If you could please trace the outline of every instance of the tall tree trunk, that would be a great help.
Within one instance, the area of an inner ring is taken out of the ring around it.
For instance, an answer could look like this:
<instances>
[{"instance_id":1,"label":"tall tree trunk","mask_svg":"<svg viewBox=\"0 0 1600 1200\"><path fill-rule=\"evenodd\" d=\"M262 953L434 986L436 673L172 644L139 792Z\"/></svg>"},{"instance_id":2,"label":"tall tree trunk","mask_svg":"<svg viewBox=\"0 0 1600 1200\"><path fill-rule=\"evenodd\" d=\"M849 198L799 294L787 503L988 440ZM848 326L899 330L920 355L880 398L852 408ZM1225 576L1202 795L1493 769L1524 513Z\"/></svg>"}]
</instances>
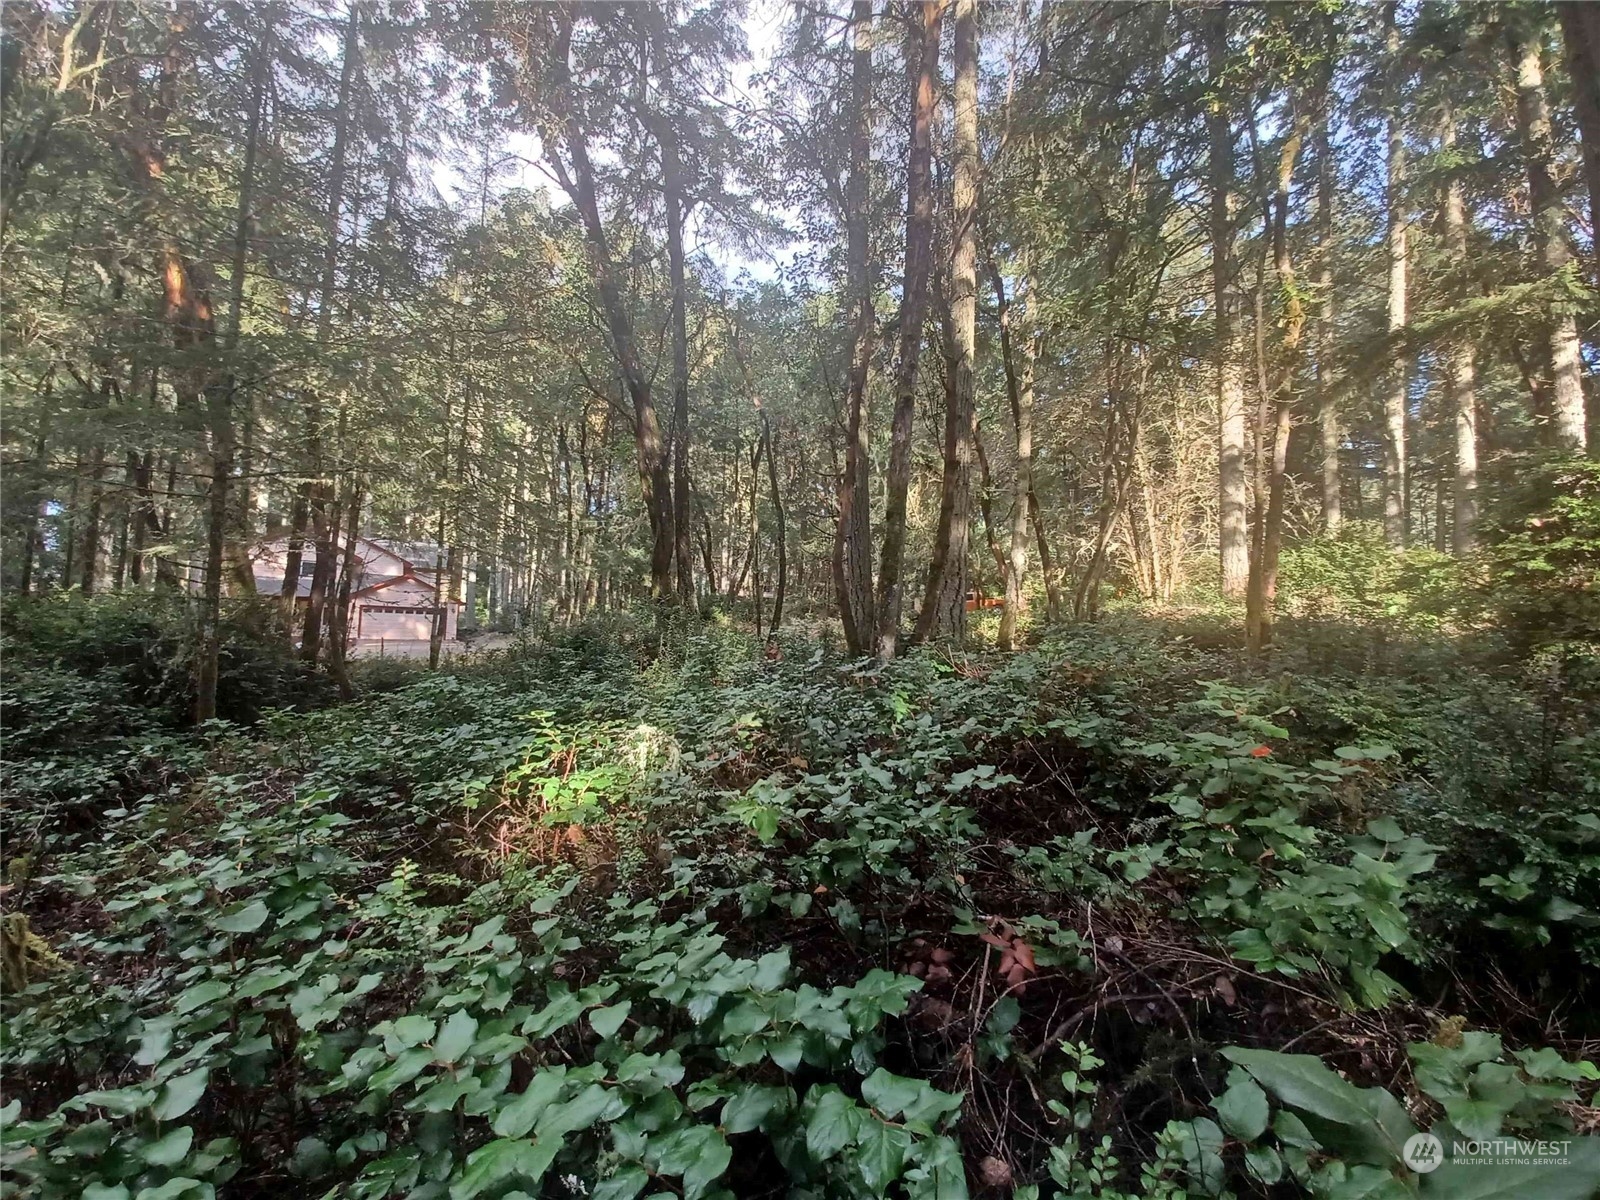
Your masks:
<instances>
[{"instance_id":1,"label":"tall tree trunk","mask_svg":"<svg viewBox=\"0 0 1600 1200\"><path fill-rule=\"evenodd\" d=\"M933 195L931 172L931 137L936 98L940 36L945 0L919 0L921 27L918 47L920 65L913 78L908 165L905 271L900 316L900 340L886 488L884 531L876 599L876 655L882 659L892 659L897 650L903 593L902 579L916 389L932 255Z\"/></svg>"},{"instance_id":2,"label":"tall tree trunk","mask_svg":"<svg viewBox=\"0 0 1600 1200\"><path fill-rule=\"evenodd\" d=\"M150 535L161 535L160 521L156 510L152 485L154 458L153 452L147 451L141 456L130 449L126 456L124 471L125 484L134 488L134 526L130 567L130 580L135 589L142 586L144 576L146 538Z\"/></svg>"},{"instance_id":3,"label":"tall tree trunk","mask_svg":"<svg viewBox=\"0 0 1600 1200\"><path fill-rule=\"evenodd\" d=\"M663 113L656 122L661 153L671 300L673 412L671 447L673 478L674 555L679 602L691 604L694 594L689 474L690 443L688 345L686 319L687 301L683 233L686 206L679 155L678 136L671 113ZM668 58L664 35L656 49L657 69L664 71ZM657 27L665 34L665 22L658 17Z\"/></svg>"},{"instance_id":4,"label":"tall tree trunk","mask_svg":"<svg viewBox=\"0 0 1600 1200\"><path fill-rule=\"evenodd\" d=\"M429 650L429 669L436 671L441 664L443 644L448 620L448 605L446 595L446 555L445 550L446 528L446 509L442 502L439 511L435 547L434 584L434 611L430 629Z\"/></svg>"},{"instance_id":5,"label":"tall tree trunk","mask_svg":"<svg viewBox=\"0 0 1600 1200\"><path fill-rule=\"evenodd\" d=\"M872 0L854 0L852 28L854 40L851 91L853 123L846 203L847 274L848 302L854 309L851 358L848 380L845 461L839 485L839 516L835 532L832 560L835 590L847 649L856 658L871 652L875 625L873 587L869 465L869 428L866 409L866 391L875 331L869 241L872 50Z\"/></svg>"},{"instance_id":6,"label":"tall tree trunk","mask_svg":"<svg viewBox=\"0 0 1600 1200\"><path fill-rule=\"evenodd\" d=\"M915 630L917 641L944 636L964 641L966 630L965 598L968 589L973 459L972 430L975 396L978 183L979 169L977 65L978 61L977 0L955 0L953 150L953 223L949 298L953 379L946 408L940 510L927 583Z\"/></svg>"},{"instance_id":7,"label":"tall tree trunk","mask_svg":"<svg viewBox=\"0 0 1600 1200\"><path fill-rule=\"evenodd\" d=\"M1453 414L1455 435L1453 547L1456 554L1466 554L1474 547L1476 518L1477 460L1475 373L1475 344L1464 332L1454 337L1444 353L1445 387L1449 409ZM1456 263L1464 266L1468 261L1468 225L1462 184L1452 165L1452 173L1446 185L1443 201L1446 244ZM1447 107L1443 120L1440 142L1448 155L1455 148L1457 135L1454 112Z\"/></svg>"},{"instance_id":8,"label":"tall tree trunk","mask_svg":"<svg viewBox=\"0 0 1600 1200\"><path fill-rule=\"evenodd\" d=\"M338 494L331 484L318 483L314 486L310 503L310 516L316 554L307 599L300 656L307 664L315 664L321 656L322 641L329 597L335 586L338 558L339 515L341 511Z\"/></svg>"},{"instance_id":9,"label":"tall tree trunk","mask_svg":"<svg viewBox=\"0 0 1600 1200\"><path fill-rule=\"evenodd\" d=\"M193 429L209 431L211 439L210 491L220 492L225 506L232 448L225 396L220 396L210 355L214 350L216 325L210 290L211 272L188 258L171 232L162 237L159 254L164 319L180 364L171 377L181 419ZM128 139L136 176L152 203L165 184L166 153L164 138L166 124L176 107L181 75L188 69L184 56L190 45L187 35L196 15L196 5L181 2L167 12L168 39L145 135ZM192 713L197 722L214 716L220 616L221 570L210 576L212 538L208 528L207 577L202 583ZM169 468L168 499L175 490L177 463L175 458ZM158 565L158 578L174 569L169 562ZM163 521L164 533L172 533L170 512ZM214 496L207 521L217 512Z\"/></svg>"},{"instance_id":10,"label":"tall tree trunk","mask_svg":"<svg viewBox=\"0 0 1600 1200\"><path fill-rule=\"evenodd\" d=\"M308 507L317 553L307 606L300 655L304 662L315 664L320 656L326 601L333 587L337 553L338 504L336 486L329 477L322 429L323 415L319 393L314 386L308 390L305 418L309 466L314 478L309 492ZM360 3L351 0L344 33L338 103L330 168L328 203L324 219L322 266L318 294L316 345L325 349L331 336L339 256L339 233L348 168L353 83L360 52Z\"/></svg>"},{"instance_id":11,"label":"tall tree trunk","mask_svg":"<svg viewBox=\"0 0 1600 1200\"><path fill-rule=\"evenodd\" d=\"M1157 516L1145 439L1139 429L1140 435L1133 445L1133 484L1140 494L1145 533L1148 540L1149 600L1164 600L1170 591L1167 581L1169 576L1163 552L1161 529ZM1137 522L1130 516L1130 526L1137 529Z\"/></svg>"},{"instance_id":12,"label":"tall tree trunk","mask_svg":"<svg viewBox=\"0 0 1600 1200\"><path fill-rule=\"evenodd\" d=\"M994 485L989 460L984 447L980 422L975 408L973 414L972 439L979 472L978 498L984 523L987 547L996 567L997 577L1003 580L1007 569L1006 556L999 544L991 501Z\"/></svg>"},{"instance_id":13,"label":"tall tree trunk","mask_svg":"<svg viewBox=\"0 0 1600 1200\"><path fill-rule=\"evenodd\" d=\"M230 491L236 445L233 412L238 380L233 362L240 336L243 292L259 132L269 54L270 24L252 56L252 105L238 192L227 326L223 347L229 363L226 379L212 380L203 388L211 446L206 525L206 560L200 611L193 716L197 724L215 718L221 654L221 604L231 511ZM253 587L253 577L247 567L234 573Z\"/></svg>"},{"instance_id":14,"label":"tall tree trunk","mask_svg":"<svg viewBox=\"0 0 1600 1200\"><path fill-rule=\"evenodd\" d=\"M1287 485L1287 461L1293 418L1295 385L1300 363L1301 341L1305 319L1289 248L1287 226L1293 176L1306 128L1305 117L1298 117L1280 152L1272 232L1272 242L1275 270L1284 300L1281 375L1274 399L1267 503L1259 563L1252 563L1250 595L1247 602L1247 643L1256 650L1271 644ZM1288 107L1293 111L1293 96Z\"/></svg>"},{"instance_id":15,"label":"tall tree trunk","mask_svg":"<svg viewBox=\"0 0 1600 1200\"><path fill-rule=\"evenodd\" d=\"M298 617L298 603L299 583L303 561L305 539L309 518L310 482L302 482L296 489L291 511L286 546L284 576L280 588L281 613L285 628L292 642Z\"/></svg>"},{"instance_id":16,"label":"tall tree trunk","mask_svg":"<svg viewBox=\"0 0 1600 1200\"><path fill-rule=\"evenodd\" d=\"M208 483L207 546L199 629L193 714L196 724L215 718L220 667L221 639L221 601L229 504L229 477L232 467L233 444L228 384L214 383L206 392L212 444L211 475Z\"/></svg>"},{"instance_id":17,"label":"tall tree trunk","mask_svg":"<svg viewBox=\"0 0 1600 1200\"><path fill-rule=\"evenodd\" d=\"M1220 4L1206 12L1209 75L1214 94L1208 113L1210 152L1210 217L1214 294L1219 446L1219 538L1222 592L1229 597L1241 597L1246 590L1249 565L1247 518L1246 437L1243 353L1239 338L1239 316L1242 306L1234 247L1234 227L1237 204L1234 176L1233 137L1224 76L1228 59L1228 10Z\"/></svg>"},{"instance_id":18,"label":"tall tree trunk","mask_svg":"<svg viewBox=\"0 0 1600 1200\"><path fill-rule=\"evenodd\" d=\"M231 433L228 440L233 443L229 469L239 471L240 483L230 503L225 499L222 510L229 526L224 553L229 555L234 589L253 594L256 588L246 546L250 538L250 472L252 468L251 387L239 388L237 356L242 330L243 299L255 205L260 138L272 58L275 6L269 2L260 9L263 27L252 56L250 109L238 186L229 288L227 324L223 347L227 362L225 413L219 413ZM231 432L242 424L246 436L236 439Z\"/></svg>"},{"instance_id":19,"label":"tall tree trunk","mask_svg":"<svg viewBox=\"0 0 1600 1200\"><path fill-rule=\"evenodd\" d=\"M1513 35L1517 77L1517 112L1520 142L1528 177L1535 238L1542 268L1553 277L1571 264L1562 202L1551 173L1555 152L1549 108L1544 86L1539 35L1529 14L1517 14ZM1547 440L1556 447L1582 452L1587 444L1585 401L1582 387L1580 342L1571 303L1553 302L1546 335L1552 382Z\"/></svg>"},{"instance_id":20,"label":"tall tree trunk","mask_svg":"<svg viewBox=\"0 0 1600 1200\"><path fill-rule=\"evenodd\" d=\"M1024 602L1023 587L1028 560L1027 537L1032 489L1033 379L1041 339L1037 333L1027 338L1028 351L1019 376L1015 363L1012 321L1014 310L1006 295L1003 277L997 264L991 261L990 270L998 312L1003 367L1014 426L1016 459L1010 527L1009 553L1004 564L1005 598L998 635L1000 650L1013 649ZM1028 303L1033 306L1037 302L1030 288Z\"/></svg>"},{"instance_id":21,"label":"tall tree trunk","mask_svg":"<svg viewBox=\"0 0 1600 1200\"><path fill-rule=\"evenodd\" d=\"M85 595L92 594L96 589L100 566L101 523L104 492L103 485L105 462L105 446L97 433L90 452L88 481L89 491L89 502L83 525L80 586Z\"/></svg>"},{"instance_id":22,"label":"tall tree trunk","mask_svg":"<svg viewBox=\"0 0 1600 1200\"><path fill-rule=\"evenodd\" d=\"M701 542L702 558L708 593L714 597L719 591L719 577L713 552L713 537L709 514L702 506L701 519Z\"/></svg>"},{"instance_id":23,"label":"tall tree trunk","mask_svg":"<svg viewBox=\"0 0 1600 1200\"><path fill-rule=\"evenodd\" d=\"M592 277L621 374L633 404L636 454L643 502L652 527L651 594L657 601L670 599L673 593L674 526L668 455L652 396L650 381L640 363L634 331L600 213L593 170L585 134L569 101L572 10L564 5L558 11L558 29L550 61L561 141L571 162L571 170L555 155L550 156L557 179L576 209L584 227Z\"/></svg>"},{"instance_id":24,"label":"tall tree trunk","mask_svg":"<svg viewBox=\"0 0 1600 1200\"><path fill-rule=\"evenodd\" d=\"M1047 606L1047 618L1052 624L1062 620L1064 606L1055 564L1044 524L1036 487L1029 493L1028 502L1035 544L1039 550L1041 576L1046 588Z\"/></svg>"},{"instance_id":25,"label":"tall tree trunk","mask_svg":"<svg viewBox=\"0 0 1600 1200\"><path fill-rule=\"evenodd\" d=\"M749 554L754 612L755 633L759 640L763 635L763 584L760 561L759 486L761 460L766 447L764 438L758 438L751 452L751 502L749 516Z\"/></svg>"},{"instance_id":26,"label":"tall tree trunk","mask_svg":"<svg viewBox=\"0 0 1600 1200\"><path fill-rule=\"evenodd\" d=\"M1121 475L1116 464L1119 442L1119 426L1122 422L1120 366L1116 359L1116 353L1108 342L1103 353L1103 371L1107 384L1106 423L1100 463L1100 496L1097 508L1096 531L1087 564L1074 591L1073 612L1075 619L1092 619L1098 611L1100 577L1111 532L1121 507Z\"/></svg>"},{"instance_id":27,"label":"tall tree trunk","mask_svg":"<svg viewBox=\"0 0 1600 1200\"><path fill-rule=\"evenodd\" d=\"M1333 107L1331 79L1335 65L1331 59L1320 97L1321 109L1316 139L1316 152L1318 173L1316 223L1318 271L1317 292L1315 385L1317 390L1322 524L1326 533L1337 534L1342 522L1342 491L1340 461L1341 436L1333 367L1335 304L1333 293L1333 258L1334 252L1333 209L1337 183L1337 169L1332 140Z\"/></svg>"},{"instance_id":28,"label":"tall tree trunk","mask_svg":"<svg viewBox=\"0 0 1600 1200\"><path fill-rule=\"evenodd\" d=\"M329 628L328 669L342 700L353 700L354 692L347 665L349 650L349 629L352 595L356 587L357 565L357 542L364 498L363 489L359 481L352 481L345 525L344 549L341 556L337 591Z\"/></svg>"},{"instance_id":29,"label":"tall tree trunk","mask_svg":"<svg viewBox=\"0 0 1600 1200\"><path fill-rule=\"evenodd\" d=\"M777 449L770 418L764 409L762 413L763 435L766 445L767 470L770 494L774 510L775 534L776 572L774 603L767 635L769 639L778 632L782 620L787 582L787 556L786 519L781 495L777 465Z\"/></svg>"},{"instance_id":30,"label":"tall tree trunk","mask_svg":"<svg viewBox=\"0 0 1600 1200\"><path fill-rule=\"evenodd\" d=\"M1398 343L1406 328L1409 255L1405 197L1405 157L1401 53L1397 3L1386 6L1387 167L1386 186L1388 277L1387 329L1394 346L1390 357L1388 386L1384 400L1384 454L1383 475L1384 525L1387 542L1395 549L1405 548L1408 531L1407 490L1407 419L1410 360Z\"/></svg>"},{"instance_id":31,"label":"tall tree trunk","mask_svg":"<svg viewBox=\"0 0 1600 1200\"><path fill-rule=\"evenodd\" d=\"M1590 227L1597 244L1593 248L1590 277L1600 287L1600 7L1591 0L1563 0L1556 5L1562 27L1568 73L1574 90L1574 103L1580 134L1585 178L1589 195Z\"/></svg>"},{"instance_id":32,"label":"tall tree trunk","mask_svg":"<svg viewBox=\"0 0 1600 1200\"><path fill-rule=\"evenodd\" d=\"M18 593L28 596L33 590L36 559L40 548L39 524L48 499L40 491L47 467L46 456L48 441L48 426L39 433L35 442L30 485L25 496L26 512L23 519L23 537L22 558L17 585Z\"/></svg>"}]
</instances>

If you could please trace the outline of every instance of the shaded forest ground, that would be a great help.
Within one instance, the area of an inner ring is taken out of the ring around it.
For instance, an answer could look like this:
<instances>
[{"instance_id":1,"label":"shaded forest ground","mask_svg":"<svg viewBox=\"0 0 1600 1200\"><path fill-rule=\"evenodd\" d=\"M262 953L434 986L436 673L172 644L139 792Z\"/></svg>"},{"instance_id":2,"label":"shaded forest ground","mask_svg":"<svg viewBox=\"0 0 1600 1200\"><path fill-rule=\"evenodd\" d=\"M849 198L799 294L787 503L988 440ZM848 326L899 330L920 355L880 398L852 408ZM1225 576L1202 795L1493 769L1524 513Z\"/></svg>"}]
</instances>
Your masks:
<instances>
[{"instance_id":1,"label":"shaded forest ground","mask_svg":"<svg viewBox=\"0 0 1600 1200\"><path fill-rule=\"evenodd\" d=\"M470 1195L1281 1195L1452 1195L1449 1170L1419 1177L1397 1159L1398 1128L1530 1133L1593 1128L1594 1057L1600 936L1600 663L1583 645L1443 633L1414 617L1306 615L1287 621L1270 657L1246 656L1231 616L1131 612L1052 632L1018 655L926 649L887 666L846 662L824 633L793 631L767 650L733 625L613 619L424 671L410 663L364 663L359 701L337 706L273 644L234 628L221 693L230 722L182 730L183 638L155 599L14 603L7 615L6 1179L43 1196ZM1303 1103L1309 1059L1226 1057L1226 1047L1312 1054L1358 1087L1344 1122ZM1483 1195L1581 1196L1596 1182L1581 1164Z\"/></svg>"}]
</instances>

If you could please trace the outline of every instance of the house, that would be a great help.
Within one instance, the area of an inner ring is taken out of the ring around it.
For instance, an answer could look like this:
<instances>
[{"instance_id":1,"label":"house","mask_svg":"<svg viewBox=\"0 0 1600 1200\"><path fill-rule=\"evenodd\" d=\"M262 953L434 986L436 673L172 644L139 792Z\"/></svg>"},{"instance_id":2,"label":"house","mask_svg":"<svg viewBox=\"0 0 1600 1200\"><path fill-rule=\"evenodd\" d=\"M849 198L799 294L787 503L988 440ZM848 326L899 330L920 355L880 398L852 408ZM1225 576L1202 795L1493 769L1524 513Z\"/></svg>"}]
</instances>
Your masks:
<instances>
[{"instance_id":1,"label":"house","mask_svg":"<svg viewBox=\"0 0 1600 1200\"><path fill-rule=\"evenodd\" d=\"M403 542L357 537L351 592L350 638L355 642L429 640L438 610L436 579L442 551L432 544ZM281 594L289 547L287 536L261 543L251 554L257 592L265 595ZM316 546L308 541L303 547L296 593L297 604L306 603L316 563ZM449 597L445 605L445 639L456 639L461 606L460 598ZM335 574L343 568L344 546L339 547Z\"/></svg>"}]
</instances>

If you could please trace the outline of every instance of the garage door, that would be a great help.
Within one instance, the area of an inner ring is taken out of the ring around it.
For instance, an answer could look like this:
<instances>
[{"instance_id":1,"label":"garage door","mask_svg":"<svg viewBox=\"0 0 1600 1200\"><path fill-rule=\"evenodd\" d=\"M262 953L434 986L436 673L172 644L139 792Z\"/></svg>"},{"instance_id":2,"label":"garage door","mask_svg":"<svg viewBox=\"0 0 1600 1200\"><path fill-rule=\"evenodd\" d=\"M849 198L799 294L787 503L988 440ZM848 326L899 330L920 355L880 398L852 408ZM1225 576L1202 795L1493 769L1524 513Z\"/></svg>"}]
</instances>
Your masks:
<instances>
[{"instance_id":1,"label":"garage door","mask_svg":"<svg viewBox=\"0 0 1600 1200\"><path fill-rule=\"evenodd\" d=\"M359 638L364 639L424 640L431 637L435 611L433 607L395 607L363 606L360 615Z\"/></svg>"}]
</instances>

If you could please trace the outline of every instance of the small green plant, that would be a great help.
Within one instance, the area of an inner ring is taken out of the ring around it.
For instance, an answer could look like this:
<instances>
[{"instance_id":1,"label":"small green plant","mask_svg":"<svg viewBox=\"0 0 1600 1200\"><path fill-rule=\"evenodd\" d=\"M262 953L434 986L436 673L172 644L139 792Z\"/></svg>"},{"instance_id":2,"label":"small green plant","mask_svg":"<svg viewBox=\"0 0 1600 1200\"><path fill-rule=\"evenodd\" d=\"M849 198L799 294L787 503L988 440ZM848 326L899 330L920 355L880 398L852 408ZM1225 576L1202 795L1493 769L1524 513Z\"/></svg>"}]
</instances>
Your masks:
<instances>
[{"instance_id":1,"label":"small green plant","mask_svg":"<svg viewBox=\"0 0 1600 1200\"><path fill-rule=\"evenodd\" d=\"M1355 1196L1503 1198L1507 1200L1559 1200L1589 1196L1600 1186L1600 1139L1576 1136L1563 1105L1578 1099L1574 1084L1600 1079L1600 1073L1590 1062L1570 1063L1550 1049L1505 1054L1498 1035L1461 1031L1452 1025L1434 1041L1407 1047L1419 1088L1444 1114L1428 1128L1426 1140L1401 1101L1384 1088L1358 1088L1313 1056L1231 1047L1222 1052L1235 1066L1214 1106L1223 1129L1241 1146L1248 1175L1267 1187L1290 1177L1321 1200ZM1523 1143L1483 1148L1501 1138ZM1281 1107L1271 1114L1268 1096ZM1507 1161L1474 1161L1482 1155Z\"/></svg>"}]
</instances>

